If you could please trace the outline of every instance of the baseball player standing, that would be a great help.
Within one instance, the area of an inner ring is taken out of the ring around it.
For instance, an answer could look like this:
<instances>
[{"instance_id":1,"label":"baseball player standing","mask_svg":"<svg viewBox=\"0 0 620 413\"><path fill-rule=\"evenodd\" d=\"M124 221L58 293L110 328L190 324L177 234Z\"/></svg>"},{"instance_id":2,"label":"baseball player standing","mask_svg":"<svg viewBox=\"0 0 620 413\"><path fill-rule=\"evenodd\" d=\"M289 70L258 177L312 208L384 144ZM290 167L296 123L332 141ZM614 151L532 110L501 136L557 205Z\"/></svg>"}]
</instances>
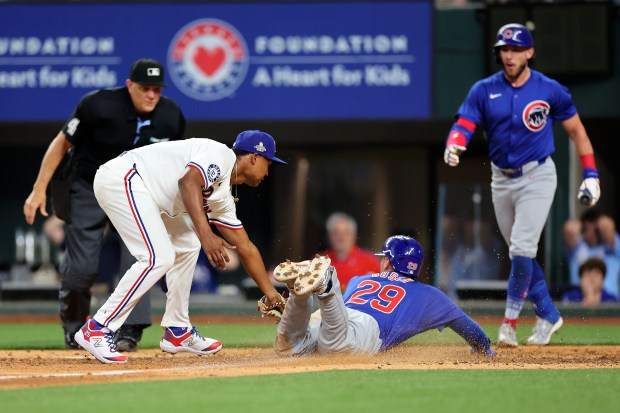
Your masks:
<instances>
[{"instance_id":1,"label":"baseball player standing","mask_svg":"<svg viewBox=\"0 0 620 413\"><path fill-rule=\"evenodd\" d=\"M582 203L594 205L600 197L600 187L592 146L567 89L557 82L530 68L528 64L535 54L533 38L529 30L521 24L508 24L499 29L494 49L497 62L502 65L503 70L475 83L457 113L455 122L449 133L444 154L445 163L453 167L459 165L459 157L465 149L477 125L482 124L488 139L492 173L492 199L499 228L508 246L511 259L511 271L508 283L505 317L499 330L498 345L514 347L518 345L515 330L517 321L526 297L533 301L537 319L532 335L526 340L529 345L547 345L552 334L562 326L563 321L548 292L543 271L536 259L538 243L552 203L557 183L556 168L550 156L554 151L553 121L560 122L574 144L583 168L583 179L578 196Z\"/></svg>"},{"instance_id":2,"label":"baseball player standing","mask_svg":"<svg viewBox=\"0 0 620 413\"><path fill-rule=\"evenodd\" d=\"M188 309L192 280L201 246L213 267L224 268L228 259L226 248L235 249L246 270L266 296L270 304L283 300L269 281L260 252L251 241L236 215L235 200L231 192L231 185L244 184L257 187L267 175L271 162L286 163L275 156L275 142L271 136L261 131L245 131L238 135L232 150L220 143L207 139L191 139L148 146L126 152L100 167L94 181L95 196L137 261L124 275L113 293L98 311L75 335L75 340L103 363L117 364L126 362L127 358L116 350L112 335L124 322L142 295L165 275L168 289L166 307L161 324L166 330L159 346L163 351L174 353L185 351L201 355L212 354L220 350L223 345L219 341L201 336L191 324ZM223 239L213 233L209 224L216 225Z\"/></svg>"},{"instance_id":3,"label":"baseball player standing","mask_svg":"<svg viewBox=\"0 0 620 413\"><path fill-rule=\"evenodd\" d=\"M415 281L422 268L424 256L421 246L414 238L403 236L392 236L385 241L382 249L381 272L351 278L343 297L336 271L328 257L319 256L311 261L281 263L274 271L274 279L286 283L291 293L277 328L278 334L274 343L275 351L282 355L295 355L316 352L333 352L348 351L371 354L386 350L403 342L415 335L431 329L449 327L469 343L473 352L494 356L494 352L490 347L490 340L478 324L469 317L437 288ZM310 315L313 309L312 296L317 295L320 314L320 319Z\"/></svg>"},{"instance_id":4,"label":"baseball player standing","mask_svg":"<svg viewBox=\"0 0 620 413\"><path fill-rule=\"evenodd\" d=\"M67 348L79 348L73 338L86 319L90 311L91 294L90 289L97 276L104 231L108 223L105 213L97 204L93 190L93 180L98 167L124 151L156 142L183 139L186 122L181 111L173 101L161 95L164 86L164 68L159 62L149 59L139 59L133 63L125 87L99 90L87 94L81 99L69 120L51 143L43 159L38 176L31 192L24 204L24 214L28 224L33 224L37 210L46 217L46 191L52 176L67 153L71 150L70 169L66 174L70 176L70 187L63 196L53 195L56 207L64 197L64 204L68 206L67 212L55 207L56 212L65 222L66 253L60 266L61 284L59 294L61 319L65 334L65 340ZM117 340L127 351L134 351L145 327L151 325L150 300L145 296L138 309L119 333ZM121 245L121 274L135 262L125 246Z\"/></svg>"}]
</instances>

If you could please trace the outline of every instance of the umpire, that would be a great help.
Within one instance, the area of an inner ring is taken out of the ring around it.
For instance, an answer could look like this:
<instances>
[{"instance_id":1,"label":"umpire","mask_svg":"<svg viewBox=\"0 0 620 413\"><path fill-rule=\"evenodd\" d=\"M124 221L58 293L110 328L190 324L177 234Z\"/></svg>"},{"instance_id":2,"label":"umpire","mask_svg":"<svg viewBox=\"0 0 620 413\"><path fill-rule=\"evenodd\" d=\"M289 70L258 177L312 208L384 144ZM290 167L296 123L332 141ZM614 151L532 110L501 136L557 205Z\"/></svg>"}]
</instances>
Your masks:
<instances>
[{"instance_id":1,"label":"umpire","mask_svg":"<svg viewBox=\"0 0 620 413\"><path fill-rule=\"evenodd\" d=\"M127 150L157 142L183 139L186 119L174 101L162 96L162 88L167 86L164 82L164 68L159 62L149 59L141 59L133 62L125 87L99 90L87 94L80 100L71 117L51 143L44 156L33 189L24 204L24 213L27 224L33 224L38 209L43 216L48 216L46 209L46 191L52 177L65 155L69 153L64 173L65 183L52 181L52 198L55 212L65 223L66 254L60 266L61 284L59 293L60 315L64 330L67 348L79 348L73 337L83 324L90 311L91 288L97 276L104 231L108 223L107 217L96 201L93 191L93 180L98 167ZM124 325L119 329L115 338L120 351L135 351L143 329L151 325L150 302L146 294ZM121 241L120 275L124 273L136 261Z\"/></svg>"}]
</instances>

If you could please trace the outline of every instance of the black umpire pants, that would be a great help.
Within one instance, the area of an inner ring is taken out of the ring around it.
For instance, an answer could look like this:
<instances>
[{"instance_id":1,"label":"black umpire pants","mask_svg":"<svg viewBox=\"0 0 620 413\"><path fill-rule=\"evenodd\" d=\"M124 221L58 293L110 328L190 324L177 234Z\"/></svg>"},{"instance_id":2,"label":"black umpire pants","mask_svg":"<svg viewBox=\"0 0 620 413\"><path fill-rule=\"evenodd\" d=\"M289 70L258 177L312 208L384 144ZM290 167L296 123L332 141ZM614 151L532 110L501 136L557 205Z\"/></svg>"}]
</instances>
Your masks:
<instances>
[{"instance_id":1,"label":"black umpire pants","mask_svg":"<svg viewBox=\"0 0 620 413\"><path fill-rule=\"evenodd\" d=\"M66 249L62 262L60 263L61 285L59 293L60 307L60 316L65 332L65 341L73 340L73 336L85 322L86 318L90 313L91 294L90 290L97 276L100 254L103 242L104 232L108 223L107 217L96 200L91 183L83 179L79 179L71 183L69 198L71 223L65 223L65 235ZM151 306L149 294L145 294L138 303L126 321L125 326L133 325L146 326L151 325ZM121 256L119 272L120 276L136 261L121 240Z\"/></svg>"}]
</instances>

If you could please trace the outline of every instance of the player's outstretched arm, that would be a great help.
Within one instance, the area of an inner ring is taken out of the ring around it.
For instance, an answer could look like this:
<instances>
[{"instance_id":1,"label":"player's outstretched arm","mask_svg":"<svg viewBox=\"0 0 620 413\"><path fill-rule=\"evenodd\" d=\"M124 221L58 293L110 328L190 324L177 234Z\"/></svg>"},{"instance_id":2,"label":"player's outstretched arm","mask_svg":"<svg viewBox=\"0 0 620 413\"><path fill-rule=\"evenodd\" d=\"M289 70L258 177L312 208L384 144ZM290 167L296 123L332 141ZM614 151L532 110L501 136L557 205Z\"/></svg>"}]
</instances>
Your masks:
<instances>
[{"instance_id":1,"label":"player's outstretched arm","mask_svg":"<svg viewBox=\"0 0 620 413\"><path fill-rule=\"evenodd\" d=\"M569 136L575 146L575 149L579 157L583 170L583 181L579 189L578 198L581 203L585 205L592 206L596 204L600 197L600 187L598 171L595 164L593 148L591 142L581 121L578 114L562 122L563 127Z\"/></svg>"},{"instance_id":2,"label":"player's outstretched arm","mask_svg":"<svg viewBox=\"0 0 620 413\"><path fill-rule=\"evenodd\" d=\"M35 218L38 209L43 216L48 217L46 209L46 195L47 187L53 175L61 161L72 145L66 138L64 132L60 131L50 144L43 158L37 178L32 191L25 202L23 210L26 222L32 224Z\"/></svg>"},{"instance_id":3,"label":"player's outstretched arm","mask_svg":"<svg viewBox=\"0 0 620 413\"><path fill-rule=\"evenodd\" d=\"M468 316L464 315L448 324L449 327L463 338L471 347L473 352L487 355L488 356L494 356L495 352L490 347L490 340L486 334L476 322Z\"/></svg>"},{"instance_id":4,"label":"player's outstretched arm","mask_svg":"<svg viewBox=\"0 0 620 413\"><path fill-rule=\"evenodd\" d=\"M245 229L231 229L223 227L218 227L218 230L227 241L236 247L236 251L240 258L246 271L257 284L259 289L268 297L270 304L281 300L281 297L273 286L269 278L261 255L258 249L250 240Z\"/></svg>"}]
</instances>

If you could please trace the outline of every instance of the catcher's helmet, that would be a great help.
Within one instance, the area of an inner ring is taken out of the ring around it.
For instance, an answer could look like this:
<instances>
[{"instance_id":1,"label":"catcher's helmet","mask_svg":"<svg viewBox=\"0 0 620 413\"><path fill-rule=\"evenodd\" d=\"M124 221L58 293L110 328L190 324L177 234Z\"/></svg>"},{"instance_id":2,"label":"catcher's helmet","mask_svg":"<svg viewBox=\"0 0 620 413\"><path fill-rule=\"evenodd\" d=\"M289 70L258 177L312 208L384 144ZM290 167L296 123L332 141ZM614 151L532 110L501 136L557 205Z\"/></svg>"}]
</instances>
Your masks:
<instances>
[{"instance_id":1,"label":"catcher's helmet","mask_svg":"<svg viewBox=\"0 0 620 413\"><path fill-rule=\"evenodd\" d=\"M414 277L418 276L421 270L424 258L424 254L421 246L414 238L400 235L396 235L388 238L383 245L382 252L375 255L386 256L396 271L403 274Z\"/></svg>"},{"instance_id":2,"label":"catcher's helmet","mask_svg":"<svg viewBox=\"0 0 620 413\"><path fill-rule=\"evenodd\" d=\"M529 48L534 47L534 41L531 33L527 27L523 25L515 23L511 23L503 26L498 30L496 41L493 48L493 52L497 63L500 63L498 49L502 46L508 45Z\"/></svg>"}]
</instances>

